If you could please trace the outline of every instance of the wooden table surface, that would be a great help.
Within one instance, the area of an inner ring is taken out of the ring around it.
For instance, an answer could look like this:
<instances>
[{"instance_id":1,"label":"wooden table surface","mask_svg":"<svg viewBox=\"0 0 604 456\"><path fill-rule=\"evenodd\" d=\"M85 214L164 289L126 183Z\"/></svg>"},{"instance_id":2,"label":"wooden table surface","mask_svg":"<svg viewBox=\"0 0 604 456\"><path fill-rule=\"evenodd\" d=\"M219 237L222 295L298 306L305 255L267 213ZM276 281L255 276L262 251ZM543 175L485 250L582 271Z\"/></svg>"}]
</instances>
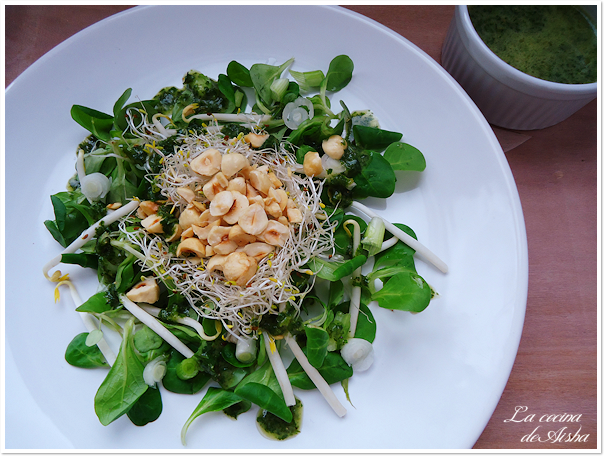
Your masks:
<instances>
[{"instance_id":1,"label":"wooden table surface","mask_svg":"<svg viewBox=\"0 0 604 456\"><path fill-rule=\"evenodd\" d=\"M517 185L525 217L529 254L529 287L525 324L516 360L503 395L487 426L475 445L474 449L540 449L544 450L599 449L598 380L598 283L597 279L598 177L597 99L558 125L537 131L517 132L494 129L505 151ZM6 86L42 55L78 31L108 16L128 8L124 6L6 6ZM356 11L387 26L417 45L438 62L444 38L454 10L454 6L347 6ZM574 415L578 422L539 422L539 418L556 414ZM582 441L560 441L561 433L568 433ZM541 441L525 442L531 433L540 435ZM517 407L526 407L526 413L519 412L512 421Z\"/></svg>"}]
</instances>

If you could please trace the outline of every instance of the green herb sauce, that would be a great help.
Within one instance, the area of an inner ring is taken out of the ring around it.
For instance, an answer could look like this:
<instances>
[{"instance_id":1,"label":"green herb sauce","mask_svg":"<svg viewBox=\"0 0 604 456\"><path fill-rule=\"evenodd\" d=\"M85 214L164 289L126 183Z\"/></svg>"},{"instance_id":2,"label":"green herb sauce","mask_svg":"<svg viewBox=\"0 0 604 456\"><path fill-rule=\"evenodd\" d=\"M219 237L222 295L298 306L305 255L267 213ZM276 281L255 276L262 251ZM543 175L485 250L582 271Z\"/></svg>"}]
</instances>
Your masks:
<instances>
[{"instance_id":1,"label":"green herb sauce","mask_svg":"<svg viewBox=\"0 0 604 456\"><path fill-rule=\"evenodd\" d=\"M471 5L468 9L472 22L479 36L490 49L503 60L520 71L541 79L565 84L580 84L597 82L597 39L595 26L582 11L572 6L485 6Z\"/></svg>"},{"instance_id":2,"label":"green herb sauce","mask_svg":"<svg viewBox=\"0 0 604 456\"><path fill-rule=\"evenodd\" d=\"M258 414L256 419L258 428L262 435L270 439L282 441L293 437L299 433L301 429L303 406L301 401L296 397L296 404L290 407L293 417L291 422L289 423L277 417L268 411L261 409Z\"/></svg>"}]
</instances>

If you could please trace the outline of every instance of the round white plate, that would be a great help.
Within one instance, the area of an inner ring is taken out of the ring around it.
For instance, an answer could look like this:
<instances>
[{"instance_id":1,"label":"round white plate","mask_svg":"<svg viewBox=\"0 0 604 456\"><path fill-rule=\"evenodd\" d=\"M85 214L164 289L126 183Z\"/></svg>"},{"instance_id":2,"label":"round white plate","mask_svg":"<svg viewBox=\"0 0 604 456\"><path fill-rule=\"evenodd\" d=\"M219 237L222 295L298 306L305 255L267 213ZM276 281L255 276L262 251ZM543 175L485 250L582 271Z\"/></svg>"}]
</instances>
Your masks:
<instances>
[{"instance_id":1,"label":"round white plate","mask_svg":"<svg viewBox=\"0 0 604 456\"><path fill-rule=\"evenodd\" d=\"M504 155L486 120L456 82L431 58L396 33L360 15L341 8L317 6L151 6L132 9L91 26L58 46L25 71L6 91L6 300L5 307L6 367L6 448L147 449L181 449L179 430L202 397L164 393L164 412L157 421L139 429L124 417L104 428L93 410L93 397L107 371L78 369L64 362L64 350L71 339L84 329L66 288L59 303L53 303L53 285L42 277L42 265L61 250L42 223L53 216L49 195L63 190L74 169L76 145L87 135L69 116L71 105L79 104L107 112L128 86L141 99L152 97L162 86L181 85L181 77L191 68L216 78L233 58L246 65L295 57L294 70L325 70L333 56L347 53L356 65L352 82L340 95L351 109L372 108L384 128L403 132L405 141L419 148L427 158L427 169L420 176L400 174L396 194L388 200L367 200L367 204L392 221L410 225L423 243L449 264L449 273L444 274L417 258L418 271L440 294L423 313L415 315L373 308L378 325L374 366L350 380L351 407L339 384L333 389L349 410L343 419L337 417L316 391L297 391L305 406L302 434L285 442L268 441L256 431L253 411L233 422L221 414L204 415L189 428L187 449L303 450L308 449L451 449L472 447L488 421L502 393L515 358L524 319L528 277L526 234L517 190ZM94 274L75 267L60 267L71 274L84 300L95 291Z\"/></svg>"}]
</instances>

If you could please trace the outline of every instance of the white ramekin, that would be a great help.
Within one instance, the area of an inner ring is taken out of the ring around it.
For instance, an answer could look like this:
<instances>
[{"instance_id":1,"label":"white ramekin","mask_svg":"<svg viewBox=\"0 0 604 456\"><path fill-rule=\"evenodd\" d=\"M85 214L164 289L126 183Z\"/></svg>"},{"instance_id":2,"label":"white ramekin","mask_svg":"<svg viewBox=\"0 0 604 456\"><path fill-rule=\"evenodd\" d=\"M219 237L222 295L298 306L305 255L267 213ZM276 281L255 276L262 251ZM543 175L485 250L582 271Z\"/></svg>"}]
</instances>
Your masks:
<instances>
[{"instance_id":1,"label":"white ramekin","mask_svg":"<svg viewBox=\"0 0 604 456\"><path fill-rule=\"evenodd\" d=\"M493 53L480 38L471 22L467 6L456 6L455 13L446 36L442 52L442 65L459 83L478 106L489 123L504 128L519 130L528 130L539 129L554 125L567 118L597 96L597 83L581 84L564 84L547 81L525 74L505 62Z\"/></svg>"}]
</instances>

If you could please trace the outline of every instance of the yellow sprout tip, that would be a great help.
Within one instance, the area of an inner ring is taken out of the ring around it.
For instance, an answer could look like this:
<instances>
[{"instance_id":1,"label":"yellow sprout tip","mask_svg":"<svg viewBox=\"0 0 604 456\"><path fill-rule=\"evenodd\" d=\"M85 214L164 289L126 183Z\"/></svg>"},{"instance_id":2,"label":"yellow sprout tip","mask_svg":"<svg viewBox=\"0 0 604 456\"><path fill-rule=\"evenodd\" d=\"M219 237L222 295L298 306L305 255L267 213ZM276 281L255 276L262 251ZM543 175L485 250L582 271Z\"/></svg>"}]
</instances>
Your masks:
<instances>
[{"instance_id":1,"label":"yellow sprout tip","mask_svg":"<svg viewBox=\"0 0 604 456\"><path fill-rule=\"evenodd\" d=\"M269 344L271 352L271 353L275 353L277 350L276 345L274 340L270 335L269 338Z\"/></svg>"}]
</instances>

